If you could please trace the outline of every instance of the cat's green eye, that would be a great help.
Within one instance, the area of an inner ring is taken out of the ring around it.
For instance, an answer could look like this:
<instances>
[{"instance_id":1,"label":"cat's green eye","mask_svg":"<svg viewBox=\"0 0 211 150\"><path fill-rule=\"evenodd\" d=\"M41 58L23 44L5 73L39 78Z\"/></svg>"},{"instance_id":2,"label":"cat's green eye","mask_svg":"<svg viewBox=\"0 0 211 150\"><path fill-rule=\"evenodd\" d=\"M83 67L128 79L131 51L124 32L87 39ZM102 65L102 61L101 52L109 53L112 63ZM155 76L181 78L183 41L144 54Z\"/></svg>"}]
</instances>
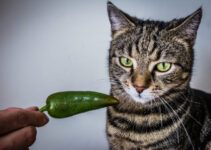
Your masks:
<instances>
[{"instance_id":1,"label":"cat's green eye","mask_svg":"<svg viewBox=\"0 0 211 150\"><path fill-rule=\"evenodd\" d=\"M120 64L125 67L131 67L133 64L132 60L129 59L125 57L120 57Z\"/></svg>"},{"instance_id":2,"label":"cat's green eye","mask_svg":"<svg viewBox=\"0 0 211 150\"><path fill-rule=\"evenodd\" d=\"M162 63L158 63L156 66L156 69L161 72L165 72L169 70L171 67L171 63L167 62L160 62Z\"/></svg>"}]
</instances>

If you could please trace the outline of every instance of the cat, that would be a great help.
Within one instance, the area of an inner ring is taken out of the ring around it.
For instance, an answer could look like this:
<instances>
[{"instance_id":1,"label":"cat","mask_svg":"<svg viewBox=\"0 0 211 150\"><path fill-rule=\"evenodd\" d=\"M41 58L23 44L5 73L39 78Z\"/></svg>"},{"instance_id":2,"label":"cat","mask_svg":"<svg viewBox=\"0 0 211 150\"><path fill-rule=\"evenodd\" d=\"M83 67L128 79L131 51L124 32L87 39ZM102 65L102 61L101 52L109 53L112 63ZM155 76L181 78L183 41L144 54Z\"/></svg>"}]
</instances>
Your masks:
<instances>
[{"instance_id":1,"label":"cat","mask_svg":"<svg viewBox=\"0 0 211 150\"><path fill-rule=\"evenodd\" d=\"M120 103L114 106L107 107L106 132L110 150L198 150L211 149L211 119L210 115L211 103L211 94L206 93L196 89L192 89L189 84L191 79L192 69L194 57L194 52L193 48L202 15L202 8L200 8L185 18L177 19L168 22L143 20L130 16L116 7L111 2L107 2L107 7L109 19L111 26L112 39L110 44L109 55L109 74L111 86L111 95L118 99Z\"/></svg>"}]
</instances>

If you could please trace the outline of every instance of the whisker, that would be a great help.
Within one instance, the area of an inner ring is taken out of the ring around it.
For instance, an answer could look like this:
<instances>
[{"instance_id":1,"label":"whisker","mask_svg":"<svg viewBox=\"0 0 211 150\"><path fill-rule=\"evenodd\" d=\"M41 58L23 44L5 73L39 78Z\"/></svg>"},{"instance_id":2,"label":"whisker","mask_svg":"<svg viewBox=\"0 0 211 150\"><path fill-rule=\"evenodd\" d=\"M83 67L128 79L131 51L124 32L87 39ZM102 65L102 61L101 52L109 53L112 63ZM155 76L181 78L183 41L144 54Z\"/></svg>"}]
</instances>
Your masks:
<instances>
[{"instance_id":1,"label":"whisker","mask_svg":"<svg viewBox=\"0 0 211 150\"><path fill-rule=\"evenodd\" d=\"M191 103L199 104L200 105L202 103L192 101L187 98L188 97L184 95L181 91L175 89L171 89L173 90L178 93L179 93L182 99L185 100L189 101Z\"/></svg>"},{"instance_id":2,"label":"whisker","mask_svg":"<svg viewBox=\"0 0 211 150\"><path fill-rule=\"evenodd\" d=\"M161 127L163 127L163 122L161 110L161 106L160 105L158 109L159 109L161 124ZM157 105L157 103L153 98L153 100ZM152 81L154 84L156 83L152 80ZM156 97L158 97L157 95Z\"/></svg>"},{"instance_id":3,"label":"whisker","mask_svg":"<svg viewBox=\"0 0 211 150\"><path fill-rule=\"evenodd\" d=\"M161 106L159 106L159 107L160 116L161 122L161 128L163 125L162 119Z\"/></svg>"},{"instance_id":4,"label":"whisker","mask_svg":"<svg viewBox=\"0 0 211 150\"><path fill-rule=\"evenodd\" d=\"M178 91L174 89L172 89L176 92L179 92L181 96L181 94L184 96L179 98L181 98L186 101L190 102L191 103L192 102L193 104L193 101L189 100L184 94L179 91ZM198 124L201 126L203 125L195 118L190 114L186 114L189 116ZM181 108L184 112L187 111L183 109L181 105L179 108L180 110ZM174 100L173 102L176 104L176 103ZM195 102L195 103L200 104L200 103Z\"/></svg>"},{"instance_id":5,"label":"whisker","mask_svg":"<svg viewBox=\"0 0 211 150\"><path fill-rule=\"evenodd\" d=\"M168 102L163 99L163 100L169 107L173 112L178 119L179 120L180 120L182 125L185 132L192 147L194 150L194 147L191 139L184 124L183 123L176 112L175 111L168 103Z\"/></svg>"},{"instance_id":6,"label":"whisker","mask_svg":"<svg viewBox=\"0 0 211 150\"><path fill-rule=\"evenodd\" d=\"M194 117L190 114L188 113L187 115L189 116L197 123L201 126L203 125ZM183 106L180 106L179 109L183 110L185 113L186 110L181 107ZM177 103L175 102L174 102L175 104Z\"/></svg>"},{"instance_id":7,"label":"whisker","mask_svg":"<svg viewBox=\"0 0 211 150\"><path fill-rule=\"evenodd\" d=\"M178 129L176 125L176 120L171 116L169 117L171 118L173 122L173 126L174 125L176 129L177 138L177 142L179 145L179 136ZM171 111L170 110L164 102L165 101L161 99L163 98L159 98L160 102L161 101L168 112L171 113ZM181 121L178 119L177 117L178 121Z\"/></svg>"}]
</instances>

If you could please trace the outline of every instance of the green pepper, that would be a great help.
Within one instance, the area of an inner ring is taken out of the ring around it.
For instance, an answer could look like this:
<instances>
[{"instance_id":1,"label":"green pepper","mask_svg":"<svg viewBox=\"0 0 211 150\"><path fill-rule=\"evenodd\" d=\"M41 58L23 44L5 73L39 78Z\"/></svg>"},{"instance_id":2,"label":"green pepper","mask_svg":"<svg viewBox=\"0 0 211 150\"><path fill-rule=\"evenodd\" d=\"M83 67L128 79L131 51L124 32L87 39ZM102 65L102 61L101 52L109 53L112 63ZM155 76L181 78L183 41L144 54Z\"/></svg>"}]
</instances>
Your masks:
<instances>
[{"instance_id":1,"label":"green pepper","mask_svg":"<svg viewBox=\"0 0 211 150\"><path fill-rule=\"evenodd\" d=\"M64 92L60 92L49 95L46 101L46 105L44 106L39 110L40 112L47 111L50 116L57 118L62 118L71 116L79 113L88 111L101 108L112 105L114 105L119 103L117 99L116 99L111 96L104 94L96 92L88 91L68 91Z\"/></svg>"}]
</instances>

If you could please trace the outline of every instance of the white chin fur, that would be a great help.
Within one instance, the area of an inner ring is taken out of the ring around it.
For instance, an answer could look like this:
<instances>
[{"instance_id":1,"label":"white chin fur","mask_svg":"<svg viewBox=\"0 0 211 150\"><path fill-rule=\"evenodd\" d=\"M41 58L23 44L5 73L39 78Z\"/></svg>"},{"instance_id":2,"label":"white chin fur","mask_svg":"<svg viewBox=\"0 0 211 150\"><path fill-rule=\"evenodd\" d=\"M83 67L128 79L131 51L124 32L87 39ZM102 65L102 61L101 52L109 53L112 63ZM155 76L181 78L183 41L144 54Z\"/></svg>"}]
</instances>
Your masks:
<instances>
[{"instance_id":1,"label":"white chin fur","mask_svg":"<svg viewBox=\"0 0 211 150\"><path fill-rule=\"evenodd\" d=\"M152 94L149 89L144 90L139 96L139 93L134 89L136 88L130 87L130 89L125 89L127 93L131 96L134 101L144 104L148 102L153 100L155 98Z\"/></svg>"}]
</instances>

